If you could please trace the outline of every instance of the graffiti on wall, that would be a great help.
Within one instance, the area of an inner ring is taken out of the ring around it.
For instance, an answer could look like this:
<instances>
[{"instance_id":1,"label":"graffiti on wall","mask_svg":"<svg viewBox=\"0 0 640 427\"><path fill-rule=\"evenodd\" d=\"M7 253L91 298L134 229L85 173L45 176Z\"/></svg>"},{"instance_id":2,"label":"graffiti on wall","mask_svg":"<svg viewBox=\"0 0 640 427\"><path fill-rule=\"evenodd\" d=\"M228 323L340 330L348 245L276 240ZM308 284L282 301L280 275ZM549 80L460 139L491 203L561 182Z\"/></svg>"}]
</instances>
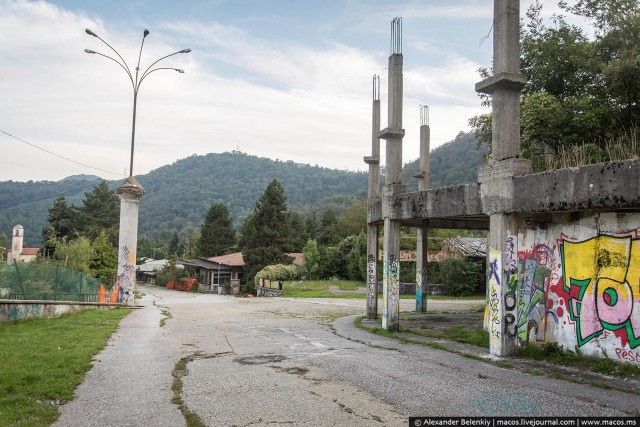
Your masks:
<instances>
[{"instance_id":1,"label":"graffiti on wall","mask_svg":"<svg viewBox=\"0 0 640 427\"><path fill-rule=\"evenodd\" d=\"M488 281L489 285L489 311L488 315L491 353L496 354L494 348L498 349L500 345L501 331L501 321L502 317L500 300L501 296L501 268L502 264L500 251L490 247L488 273L489 277Z\"/></svg>"},{"instance_id":2,"label":"graffiti on wall","mask_svg":"<svg viewBox=\"0 0 640 427\"><path fill-rule=\"evenodd\" d=\"M388 328L388 321L390 320L393 325L397 324L399 309L399 284L400 264L398 259L394 255L390 255L384 258L383 269L383 315L382 324L383 328Z\"/></svg>"},{"instance_id":3,"label":"graffiti on wall","mask_svg":"<svg viewBox=\"0 0 640 427\"><path fill-rule=\"evenodd\" d=\"M119 267L120 273L118 277L118 293L117 302L123 304L133 304L134 299L136 274L135 269L135 251L130 251L126 244L122 249L124 261L118 260L122 263Z\"/></svg>"},{"instance_id":4,"label":"graffiti on wall","mask_svg":"<svg viewBox=\"0 0 640 427\"><path fill-rule=\"evenodd\" d=\"M377 303L377 268L375 256L369 253L367 261L367 281L368 289L367 291L368 307L374 307Z\"/></svg>"},{"instance_id":5,"label":"graffiti on wall","mask_svg":"<svg viewBox=\"0 0 640 427\"><path fill-rule=\"evenodd\" d=\"M427 268L416 268L416 312L426 312L427 296Z\"/></svg>"},{"instance_id":6,"label":"graffiti on wall","mask_svg":"<svg viewBox=\"0 0 640 427\"><path fill-rule=\"evenodd\" d=\"M504 310L505 312L503 320L504 322L503 333L512 338L515 338L517 331L516 313L517 301L517 269L518 265L517 250L517 238L509 235L505 243L504 260L504 270L507 287L504 297Z\"/></svg>"},{"instance_id":7,"label":"graffiti on wall","mask_svg":"<svg viewBox=\"0 0 640 427\"><path fill-rule=\"evenodd\" d=\"M544 341L547 323L550 319L557 324L558 316L553 309L553 302L547 298L552 281L557 283L559 276L552 271L556 263L555 247L551 247L543 243L534 245L530 250L519 252L518 271L520 282L517 295L518 306L517 325L518 341L522 346L530 342Z\"/></svg>"},{"instance_id":8,"label":"graffiti on wall","mask_svg":"<svg viewBox=\"0 0 640 427\"><path fill-rule=\"evenodd\" d=\"M601 337L608 331L620 339L623 347L637 348L640 344L640 240L635 236L625 236L621 237L600 235L583 241L571 241L563 236L561 248L563 287L568 296L566 303L570 319L575 322L577 343L580 347L596 338ZM621 351L619 357L634 358L628 352L623 356Z\"/></svg>"}]
</instances>

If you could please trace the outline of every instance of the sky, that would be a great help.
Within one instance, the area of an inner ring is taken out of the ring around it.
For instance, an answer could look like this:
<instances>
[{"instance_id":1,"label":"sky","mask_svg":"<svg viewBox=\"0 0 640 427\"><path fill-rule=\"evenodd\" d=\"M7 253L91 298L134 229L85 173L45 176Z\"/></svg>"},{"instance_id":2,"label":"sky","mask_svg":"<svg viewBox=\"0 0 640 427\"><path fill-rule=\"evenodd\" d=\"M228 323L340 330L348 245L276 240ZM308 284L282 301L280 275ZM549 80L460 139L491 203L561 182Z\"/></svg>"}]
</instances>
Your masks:
<instances>
[{"instance_id":1,"label":"sky","mask_svg":"<svg viewBox=\"0 0 640 427\"><path fill-rule=\"evenodd\" d=\"M419 154L420 105L428 105L432 149L454 139L459 132L468 132L468 118L488 112L474 92L478 67L491 67L493 2L489 0L207 0L68 0L50 1L0 0L0 173L0 181L58 180L71 175L88 174L116 180L129 175L132 125L133 87L124 69L109 59L83 52L88 49L116 57L107 45L84 32L87 27L116 49L134 73L144 29L150 32L144 42L140 65L141 72L161 57L190 47L191 52L164 59L155 66L182 69L184 73L164 69L151 74L142 82L138 94L133 174L138 175L195 154L220 153L236 150L252 155L342 170L366 171L363 157L371 154L372 75L381 75L381 128L387 127L387 74L392 18L402 16L402 47L404 67L403 127L407 130L403 142L403 163L415 160ZM546 15L559 11L553 0L542 1ZM522 1L521 16L531 1Z\"/></svg>"}]
</instances>

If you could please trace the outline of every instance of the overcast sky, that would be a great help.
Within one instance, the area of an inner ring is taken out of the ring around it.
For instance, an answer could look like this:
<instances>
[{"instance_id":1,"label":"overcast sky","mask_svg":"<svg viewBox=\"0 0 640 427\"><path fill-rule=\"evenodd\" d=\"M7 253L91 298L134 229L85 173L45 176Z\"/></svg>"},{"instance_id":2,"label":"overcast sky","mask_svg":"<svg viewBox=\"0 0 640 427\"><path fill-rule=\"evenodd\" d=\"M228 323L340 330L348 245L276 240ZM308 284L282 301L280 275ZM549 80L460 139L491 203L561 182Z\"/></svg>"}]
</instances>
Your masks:
<instances>
[{"instance_id":1,"label":"overcast sky","mask_svg":"<svg viewBox=\"0 0 640 427\"><path fill-rule=\"evenodd\" d=\"M430 105L431 148L452 140L460 131L468 131L468 118L485 112L474 91L478 67L491 65L492 0L376 0L178 0L96 0L24 1L0 0L0 181L57 180L73 174L93 174L116 180L128 174L131 139L132 87L123 69L108 59L83 52L85 48L115 56L100 40L84 33L90 28L118 51L134 69L144 28L150 29L142 51L141 70L162 56L189 47L193 52L165 59L159 66L185 69L184 75L165 69L151 74L142 84L138 101L134 171L135 176L191 155L238 150L253 155L338 169L365 170L363 157L371 153L371 75L381 75L382 128L386 127L387 79L391 19L403 17L404 92L404 126L403 162L418 158L419 104ZM94 168L79 165L34 148L29 143ZM554 0L544 1L546 14L557 11ZM531 1L522 1L521 15Z\"/></svg>"}]
</instances>

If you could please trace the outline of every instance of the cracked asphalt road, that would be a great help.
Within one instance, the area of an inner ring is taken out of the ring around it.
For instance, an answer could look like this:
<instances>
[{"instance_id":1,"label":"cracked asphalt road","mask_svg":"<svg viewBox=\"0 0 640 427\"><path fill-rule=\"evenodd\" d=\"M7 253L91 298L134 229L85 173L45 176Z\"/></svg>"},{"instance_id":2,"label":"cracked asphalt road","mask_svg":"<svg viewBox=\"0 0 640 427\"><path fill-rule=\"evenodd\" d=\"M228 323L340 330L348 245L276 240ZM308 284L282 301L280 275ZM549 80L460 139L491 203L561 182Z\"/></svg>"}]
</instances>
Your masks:
<instances>
[{"instance_id":1,"label":"cracked asphalt road","mask_svg":"<svg viewBox=\"0 0 640 427\"><path fill-rule=\"evenodd\" d=\"M55 426L183 426L185 419L178 405L172 403L172 373L177 361L187 360L187 373L181 377L183 410L195 413L208 426L316 425L337 426L405 426L409 416L501 416L623 416L640 406L640 396L521 373L443 351L372 335L353 327L353 318L342 316L365 313L365 300L261 298L246 299L227 296L184 293L155 287L139 286L145 295L141 302L145 307L130 314L97 357L94 366L76 392L76 399L61 407L62 414ZM478 304L472 301L451 302L429 301L429 310L467 310ZM402 309L412 310L413 300L401 300ZM172 315L161 328L162 310Z\"/></svg>"}]
</instances>

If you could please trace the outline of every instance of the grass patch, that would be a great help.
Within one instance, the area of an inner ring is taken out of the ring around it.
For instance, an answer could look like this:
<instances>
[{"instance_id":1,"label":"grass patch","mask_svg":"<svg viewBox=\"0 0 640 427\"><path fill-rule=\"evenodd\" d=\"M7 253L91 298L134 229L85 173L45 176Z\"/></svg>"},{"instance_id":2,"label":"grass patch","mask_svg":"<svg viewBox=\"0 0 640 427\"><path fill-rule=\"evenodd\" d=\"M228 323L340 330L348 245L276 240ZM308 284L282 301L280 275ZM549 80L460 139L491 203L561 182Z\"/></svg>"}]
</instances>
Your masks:
<instances>
[{"instance_id":1,"label":"grass patch","mask_svg":"<svg viewBox=\"0 0 640 427\"><path fill-rule=\"evenodd\" d=\"M452 340L457 342L470 344L485 348L489 348L490 345L488 332L481 327L471 329L458 326L440 330L418 330L412 329L406 331L412 334L431 338Z\"/></svg>"},{"instance_id":2,"label":"grass patch","mask_svg":"<svg viewBox=\"0 0 640 427\"><path fill-rule=\"evenodd\" d=\"M42 318L22 320L10 323L0 324L0 357L2 369L0 369L0 425L25 426L48 426L59 417L58 405L73 399L75 387L81 383L85 373L91 368L93 358L105 345L110 335L114 332L122 318L129 314L130 310L117 308L106 310L87 310L63 315L57 318L46 319Z\"/></svg>"},{"instance_id":3,"label":"grass patch","mask_svg":"<svg viewBox=\"0 0 640 427\"><path fill-rule=\"evenodd\" d=\"M182 398L183 383L182 378L188 374L187 362L194 359L192 357L182 359L175 364L174 369L172 373L173 377L172 388L173 394L172 403L178 405L185 419L187 427L206 427L206 426L197 414L188 410Z\"/></svg>"},{"instance_id":4,"label":"grass patch","mask_svg":"<svg viewBox=\"0 0 640 427\"><path fill-rule=\"evenodd\" d=\"M163 309L162 308L161 313L163 316L163 317L160 321L159 325L162 327L167 323L165 322L173 317L168 309Z\"/></svg>"},{"instance_id":5,"label":"grass patch","mask_svg":"<svg viewBox=\"0 0 640 427\"><path fill-rule=\"evenodd\" d=\"M640 367L629 364L619 363L612 360L593 356L587 356L565 350L555 343L548 343L541 346L530 344L524 347L518 348L518 356L538 360L544 360L559 365L565 366L626 378L633 377L640 378Z\"/></svg>"}]
</instances>

